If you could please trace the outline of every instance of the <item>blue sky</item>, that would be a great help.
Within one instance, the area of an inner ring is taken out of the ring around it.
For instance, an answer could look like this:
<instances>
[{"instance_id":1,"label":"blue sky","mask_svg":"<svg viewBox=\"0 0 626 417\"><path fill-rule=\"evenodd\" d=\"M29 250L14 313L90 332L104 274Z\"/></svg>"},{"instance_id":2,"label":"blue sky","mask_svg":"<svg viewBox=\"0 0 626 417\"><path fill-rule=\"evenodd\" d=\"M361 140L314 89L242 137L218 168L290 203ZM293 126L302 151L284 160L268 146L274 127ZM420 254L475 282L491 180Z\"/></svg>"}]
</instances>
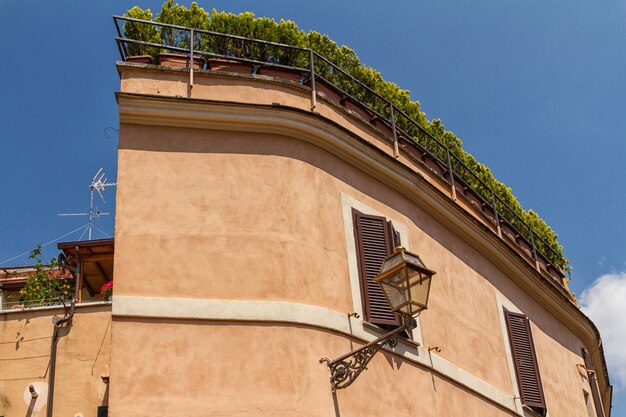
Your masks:
<instances>
[{"instance_id":1,"label":"blue sky","mask_svg":"<svg viewBox=\"0 0 626 417\"><path fill-rule=\"evenodd\" d=\"M625 324L599 316L593 306L601 305L620 314L624 302L617 295L626 294L626 176L626 0L587 1L515 2L505 0L416 2L400 0L385 8L382 1L355 1L229 1L199 2L205 8L239 12L249 10L260 16L294 20L304 31L314 29L355 50L362 61L412 93L430 118L439 118L463 140L465 149L491 168L496 177L512 188L524 207L534 209L553 227L573 264L572 288L605 335L605 347L616 388L614 416L626 417L626 356L620 353L626 341ZM114 63L118 58L111 15L122 13L137 2L90 2L71 0L0 2L0 43L6 60L0 68L2 81L0 161L0 231L0 263L32 248L80 227L85 219L56 217L57 213L83 211L88 207L88 184L94 173L101 167L115 180L117 135L107 127L117 128L118 120L114 93L120 86ZM113 215L95 224L107 234L113 235ZM107 203L98 202L101 210L115 212L113 192L108 192ZM138 1L139 5L158 11L162 1ZM0 266L28 263L23 256ZM56 254L53 243L44 252L48 258ZM80 231L64 239L79 239ZM105 237L95 230L94 238Z\"/></svg>"}]
</instances>

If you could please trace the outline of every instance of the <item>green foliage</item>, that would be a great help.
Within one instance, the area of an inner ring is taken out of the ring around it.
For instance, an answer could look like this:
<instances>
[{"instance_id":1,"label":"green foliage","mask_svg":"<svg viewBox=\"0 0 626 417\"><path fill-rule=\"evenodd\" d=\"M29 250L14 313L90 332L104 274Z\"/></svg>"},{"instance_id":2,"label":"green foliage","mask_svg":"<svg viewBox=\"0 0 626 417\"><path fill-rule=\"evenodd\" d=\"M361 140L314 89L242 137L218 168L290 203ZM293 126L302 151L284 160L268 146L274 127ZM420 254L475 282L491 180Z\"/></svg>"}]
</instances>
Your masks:
<instances>
[{"instance_id":1,"label":"green foliage","mask_svg":"<svg viewBox=\"0 0 626 417\"><path fill-rule=\"evenodd\" d=\"M126 38L147 42L161 44L161 36L156 26L129 21L124 24L124 34ZM148 47L142 45L128 44L127 47L128 55L150 55L154 58L159 52L159 48ZM152 20L152 12L148 9L144 10L136 6L127 11L125 16L143 20Z\"/></svg>"},{"instance_id":2,"label":"green foliage","mask_svg":"<svg viewBox=\"0 0 626 417\"><path fill-rule=\"evenodd\" d=\"M48 266L44 266L41 259L41 244L30 252L29 259L36 259L34 275L28 277L24 287L20 291L20 300L25 303L31 306L39 306L57 304L59 299L71 298L72 294L72 287L69 280L55 276L53 270L58 265L56 259L52 258Z\"/></svg>"},{"instance_id":3,"label":"green foliage","mask_svg":"<svg viewBox=\"0 0 626 417\"><path fill-rule=\"evenodd\" d=\"M509 188L494 178L490 170L462 149L462 142L453 132L447 131L439 118L429 121L421 110L419 102L411 99L409 91L401 89L394 83L385 81L379 72L361 63L355 52L346 46L339 46L327 36L314 31L306 33L300 30L294 22L282 20L278 22L268 18L257 18L250 11L239 14L217 12L214 8L210 16L193 2L189 10L168 0L155 20L243 37L248 39L235 39L212 35L202 35L200 45L204 51L286 65L308 68L309 57L306 52L288 50L270 45L261 45L249 39L258 39L306 48L310 48L384 98L379 99L324 61L317 59L314 64L317 74L348 92L354 97L370 106L381 115L391 118L388 101L392 103L406 115L396 113L396 126L442 161L447 161L446 150L440 144L444 145L451 151L453 169L490 204L493 200L492 189L497 199L497 209L520 233L531 239L530 231L524 223L529 224L540 239L534 238L536 246L555 266L569 269L569 261L562 255L562 248L557 241L557 235L533 210L525 211ZM184 36L167 31L160 32L164 43L186 45ZM412 123L409 119L418 122L421 128ZM473 173L464 168L463 164L470 168ZM547 246L553 247L553 253Z\"/></svg>"},{"instance_id":4,"label":"green foliage","mask_svg":"<svg viewBox=\"0 0 626 417\"><path fill-rule=\"evenodd\" d=\"M168 0L162 6L161 10L155 20L157 22L187 27L188 28L207 30L209 18L209 14L195 2L192 2L189 9L176 3L175 5L172 0ZM161 27L160 34L164 45L185 48L189 48L190 44L190 35L188 31L181 30L167 27ZM194 48L199 48L204 49L203 45L198 41L198 37L194 37Z\"/></svg>"}]
</instances>

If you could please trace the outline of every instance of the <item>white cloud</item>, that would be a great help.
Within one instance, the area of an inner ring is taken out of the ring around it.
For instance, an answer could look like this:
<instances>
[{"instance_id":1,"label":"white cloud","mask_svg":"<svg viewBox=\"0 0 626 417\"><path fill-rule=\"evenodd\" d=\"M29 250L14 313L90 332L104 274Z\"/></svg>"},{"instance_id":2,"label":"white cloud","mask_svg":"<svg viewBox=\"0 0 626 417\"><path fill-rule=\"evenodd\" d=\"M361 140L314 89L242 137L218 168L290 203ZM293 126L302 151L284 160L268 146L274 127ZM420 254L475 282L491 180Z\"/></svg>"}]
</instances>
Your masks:
<instances>
[{"instance_id":1,"label":"white cloud","mask_svg":"<svg viewBox=\"0 0 626 417\"><path fill-rule=\"evenodd\" d=\"M591 286L582 293L580 301L583 312L591 318L599 329L602 338L611 381L617 388L626 389L626 272L603 275L596 279Z\"/></svg>"}]
</instances>

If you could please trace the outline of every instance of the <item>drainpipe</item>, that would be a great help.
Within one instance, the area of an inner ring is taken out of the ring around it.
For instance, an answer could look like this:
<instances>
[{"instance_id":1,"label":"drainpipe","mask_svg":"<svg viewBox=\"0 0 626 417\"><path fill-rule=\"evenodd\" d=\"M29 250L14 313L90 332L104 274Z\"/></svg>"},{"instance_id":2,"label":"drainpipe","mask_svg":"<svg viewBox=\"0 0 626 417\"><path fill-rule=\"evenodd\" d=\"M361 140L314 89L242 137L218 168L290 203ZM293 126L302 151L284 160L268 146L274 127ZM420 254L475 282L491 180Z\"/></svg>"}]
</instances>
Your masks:
<instances>
[{"instance_id":1,"label":"drainpipe","mask_svg":"<svg viewBox=\"0 0 626 417\"><path fill-rule=\"evenodd\" d=\"M54 329L51 343L50 366L49 383L47 403L47 417L53 417L53 404L54 394L55 378L56 362L57 344L59 337L59 328L64 324L70 321L73 317L75 310L75 306L78 295L79 288L78 288L81 269L81 264L78 247L76 245L75 250L77 265L76 269L65 264L64 267L71 270L75 273L75 284L74 295L70 305L69 312L67 309L64 316L60 318L55 315L53 318Z\"/></svg>"}]
</instances>

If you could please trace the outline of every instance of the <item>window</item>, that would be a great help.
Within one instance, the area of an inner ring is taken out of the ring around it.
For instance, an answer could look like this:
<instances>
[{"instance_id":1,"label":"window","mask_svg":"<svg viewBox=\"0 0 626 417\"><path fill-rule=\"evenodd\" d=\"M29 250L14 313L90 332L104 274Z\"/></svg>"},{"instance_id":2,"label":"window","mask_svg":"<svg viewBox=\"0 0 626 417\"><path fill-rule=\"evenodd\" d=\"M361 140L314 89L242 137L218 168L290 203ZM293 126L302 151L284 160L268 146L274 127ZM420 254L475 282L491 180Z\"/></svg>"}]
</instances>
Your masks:
<instances>
[{"instance_id":1,"label":"window","mask_svg":"<svg viewBox=\"0 0 626 417\"><path fill-rule=\"evenodd\" d=\"M392 312L388 303L379 286L373 279L379 274L382 263L387 256L393 252L395 246L400 245L400 235L393 227L392 223L383 217L365 214L352 208L354 231L356 245L360 284L364 317L366 321L386 327L391 326L395 327L401 325L399 315Z\"/></svg>"},{"instance_id":2,"label":"window","mask_svg":"<svg viewBox=\"0 0 626 417\"><path fill-rule=\"evenodd\" d=\"M604 417L604 412L600 395L597 383L597 377L593 367L593 363L588 351L584 348L581 348L581 352L587 372L589 380L593 402L596 411L596 415L600 417ZM588 409L591 409L591 405L587 393L585 393L585 398Z\"/></svg>"},{"instance_id":3,"label":"window","mask_svg":"<svg viewBox=\"0 0 626 417\"><path fill-rule=\"evenodd\" d=\"M541 415L545 415L546 409L545 401L531 331L528 318L524 314L514 313L504 309L510 345L522 403Z\"/></svg>"}]
</instances>

